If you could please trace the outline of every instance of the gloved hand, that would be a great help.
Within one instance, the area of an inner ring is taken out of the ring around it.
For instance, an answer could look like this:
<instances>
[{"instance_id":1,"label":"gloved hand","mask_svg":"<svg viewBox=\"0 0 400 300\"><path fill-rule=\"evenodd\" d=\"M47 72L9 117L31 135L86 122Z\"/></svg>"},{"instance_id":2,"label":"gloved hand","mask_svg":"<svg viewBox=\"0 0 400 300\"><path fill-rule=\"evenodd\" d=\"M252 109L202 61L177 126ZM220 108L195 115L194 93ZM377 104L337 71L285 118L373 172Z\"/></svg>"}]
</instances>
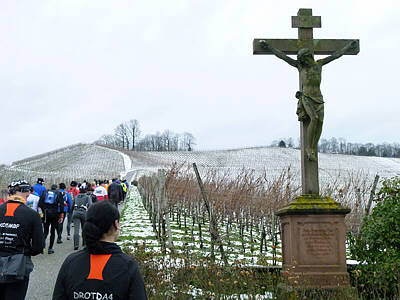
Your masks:
<instances>
[{"instance_id":1,"label":"gloved hand","mask_svg":"<svg viewBox=\"0 0 400 300\"><path fill-rule=\"evenodd\" d=\"M45 218L44 217L44 214L41 208L38 208L38 212L41 219Z\"/></svg>"},{"instance_id":2,"label":"gloved hand","mask_svg":"<svg viewBox=\"0 0 400 300\"><path fill-rule=\"evenodd\" d=\"M60 225L63 221L64 219L64 213L61 213L59 218L58 222Z\"/></svg>"}]
</instances>

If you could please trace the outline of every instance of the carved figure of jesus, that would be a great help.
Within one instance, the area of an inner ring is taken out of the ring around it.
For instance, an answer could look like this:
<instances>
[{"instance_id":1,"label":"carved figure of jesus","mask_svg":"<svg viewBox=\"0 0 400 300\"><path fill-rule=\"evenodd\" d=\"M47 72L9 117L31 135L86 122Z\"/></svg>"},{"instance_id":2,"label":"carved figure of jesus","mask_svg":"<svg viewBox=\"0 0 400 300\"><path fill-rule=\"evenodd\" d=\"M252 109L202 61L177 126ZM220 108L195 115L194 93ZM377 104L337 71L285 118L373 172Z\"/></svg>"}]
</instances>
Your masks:
<instances>
[{"instance_id":1,"label":"carved figure of jesus","mask_svg":"<svg viewBox=\"0 0 400 300\"><path fill-rule=\"evenodd\" d=\"M347 50L357 47L357 41L352 41L343 48L338 50L331 55L319 60L315 61L311 50L307 48L300 49L297 54L297 60L293 59L278 49L271 46L264 40L260 40L260 43L263 48L271 51L274 55L288 63L290 65L298 69L300 76L300 90L296 94L296 98L298 98L297 113L299 121L305 121L309 120L309 125L307 129L308 143L305 147L306 154L308 160L316 161L317 157L316 153L318 144L322 131L324 116L324 100L320 88L321 80L322 66L342 56Z\"/></svg>"}]
</instances>

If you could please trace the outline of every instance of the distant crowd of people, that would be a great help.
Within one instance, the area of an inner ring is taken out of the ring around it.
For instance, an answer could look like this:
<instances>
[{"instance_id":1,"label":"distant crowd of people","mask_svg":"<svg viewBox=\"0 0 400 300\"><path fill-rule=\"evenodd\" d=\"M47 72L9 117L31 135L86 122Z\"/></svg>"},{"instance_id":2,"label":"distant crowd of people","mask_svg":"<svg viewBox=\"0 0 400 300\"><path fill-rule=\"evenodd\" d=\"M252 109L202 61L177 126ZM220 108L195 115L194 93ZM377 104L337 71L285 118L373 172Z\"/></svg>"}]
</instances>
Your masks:
<instances>
[{"instance_id":1,"label":"distant crowd of people","mask_svg":"<svg viewBox=\"0 0 400 300\"><path fill-rule=\"evenodd\" d=\"M9 194L7 202L0 206L0 267L3 271L0 275L0 300L11 300L25 299L29 280L29 275L34 268L30 257L43 253L54 254L54 240L59 244L63 243L62 236L64 224L66 218L67 241L71 239L71 231L72 223L74 228L73 241L73 250L79 250L81 231L82 227L82 247L86 246L84 249L68 256L61 268L57 280L52 299L98 299L101 295L101 299L147 299L142 278L135 260L122 253L121 249L114 243L120 232L118 204L124 201L130 187L129 183L125 180L114 179L110 180L96 180L92 182L84 181L80 183L76 181L71 181L68 187L65 183L53 184L47 189L43 178L38 178L36 184L32 186L25 180L14 181L8 186ZM50 237L48 247L46 247L46 239L50 232ZM111 282L106 284L107 277Z\"/></svg>"},{"instance_id":2,"label":"distant crowd of people","mask_svg":"<svg viewBox=\"0 0 400 300\"><path fill-rule=\"evenodd\" d=\"M92 182L84 181L80 183L76 181L71 181L68 190L65 183L52 184L49 190L46 189L43 178L38 178L37 182L34 186L30 188L30 194L26 201L26 205L39 213L43 223L45 241L50 231L50 239L47 251L48 255L54 253L54 247L55 235L57 232L57 244L62 243L62 234L64 226L64 220L67 219L67 240L71 239L71 224L74 224L74 250L79 250L80 229L85 224L86 212L90 206L94 203L106 200L111 201L117 208L119 203L124 201L130 185L126 180L120 180L116 179L99 181L101 180L96 180Z\"/></svg>"}]
</instances>

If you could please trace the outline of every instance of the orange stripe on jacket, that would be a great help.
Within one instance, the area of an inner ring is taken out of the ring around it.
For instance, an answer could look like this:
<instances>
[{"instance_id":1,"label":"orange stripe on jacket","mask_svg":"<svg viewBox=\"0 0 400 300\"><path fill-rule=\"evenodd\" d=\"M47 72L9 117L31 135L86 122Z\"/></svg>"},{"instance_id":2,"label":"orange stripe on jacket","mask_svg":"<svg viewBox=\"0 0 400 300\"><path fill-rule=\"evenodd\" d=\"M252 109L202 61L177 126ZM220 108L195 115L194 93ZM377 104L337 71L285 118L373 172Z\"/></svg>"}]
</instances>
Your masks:
<instances>
[{"instance_id":1,"label":"orange stripe on jacket","mask_svg":"<svg viewBox=\"0 0 400 300\"><path fill-rule=\"evenodd\" d=\"M7 203L6 210L6 212L4 216L14 216L14 213L16 209L20 204L21 203Z\"/></svg>"},{"instance_id":2,"label":"orange stripe on jacket","mask_svg":"<svg viewBox=\"0 0 400 300\"><path fill-rule=\"evenodd\" d=\"M108 261L111 256L111 254L100 255L96 255L90 254L90 272L87 279L92 279L103 280L103 275L102 277L103 270Z\"/></svg>"}]
</instances>

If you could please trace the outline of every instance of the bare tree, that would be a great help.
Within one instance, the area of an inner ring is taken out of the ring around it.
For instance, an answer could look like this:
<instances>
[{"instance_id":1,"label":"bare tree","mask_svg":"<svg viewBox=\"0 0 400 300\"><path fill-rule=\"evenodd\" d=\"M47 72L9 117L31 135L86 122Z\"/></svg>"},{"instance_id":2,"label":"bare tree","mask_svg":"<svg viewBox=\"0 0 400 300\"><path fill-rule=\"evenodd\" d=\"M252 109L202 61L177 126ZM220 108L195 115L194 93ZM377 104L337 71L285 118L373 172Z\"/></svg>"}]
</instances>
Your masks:
<instances>
[{"instance_id":1,"label":"bare tree","mask_svg":"<svg viewBox=\"0 0 400 300\"><path fill-rule=\"evenodd\" d=\"M165 145L164 139L160 132L157 131L155 135L152 136L153 143L152 141L154 151L162 151L166 148L164 148L164 143Z\"/></svg>"},{"instance_id":2,"label":"bare tree","mask_svg":"<svg viewBox=\"0 0 400 300\"><path fill-rule=\"evenodd\" d=\"M136 146L136 150L141 151L151 151L152 149L151 137L150 135L146 135L146 136L139 141L138 141Z\"/></svg>"},{"instance_id":3,"label":"bare tree","mask_svg":"<svg viewBox=\"0 0 400 300\"><path fill-rule=\"evenodd\" d=\"M173 134L171 138L170 147L171 147L171 151L179 151L180 149L179 147L181 136L180 134Z\"/></svg>"},{"instance_id":4,"label":"bare tree","mask_svg":"<svg viewBox=\"0 0 400 300\"><path fill-rule=\"evenodd\" d=\"M96 141L96 143L108 145L112 146L116 146L117 144L115 135L107 134L102 136L101 136L99 140Z\"/></svg>"},{"instance_id":5,"label":"bare tree","mask_svg":"<svg viewBox=\"0 0 400 300\"><path fill-rule=\"evenodd\" d=\"M182 150L191 151L193 150L193 146L195 145L195 140L194 136L190 133L188 132L184 132L182 138Z\"/></svg>"},{"instance_id":6,"label":"bare tree","mask_svg":"<svg viewBox=\"0 0 400 300\"><path fill-rule=\"evenodd\" d=\"M158 130L155 134L149 134L140 139L141 132L138 120L132 119L127 122L119 124L114 130L114 134L103 135L96 143L109 145L137 151L192 151L195 144L195 137L190 133L186 132L182 134L177 134L169 130L164 130L161 134Z\"/></svg>"},{"instance_id":7,"label":"bare tree","mask_svg":"<svg viewBox=\"0 0 400 300\"><path fill-rule=\"evenodd\" d=\"M173 134L172 133L170 130L165 130L162 134L162 140L161 151L171 151L171 139Z\"/></svg>"},{"instance_id":8,"label":"bare tree","mask_svg":"<svg viewBox=\"0 0 400 300\"><path fill-rule=\"evenodd\" d=\"M135 147L137 143L141 133L139 124L138 120L134 119L132 119L127 122L127 127L128 133L130 137L131 146L131 150L135 151Z\"/></svg>"},{"instance_id":9,"label":"bare tree","mask_svg":"<svg viewBox=\"0 0 400 300\"><path fill-rule=\"evenodd\" d=\"M176 134L169 130L165 130L161 135L161 146L159 150L160 151L178 151L179 149L179 145L180 135L178 134Z\"/></svg>"},{"instance_id":10,"label":"bare tree","mask_svg":"<svg viewBox=\"0 0 400 300\"><path fill-rule=\"evenodd\" d=\"M346 143L346 139L342 138L344 137L339 137L341 138L338 138L339 146L339 153L345 153Z\"/></svg>"},{"instance_id":11,"label":"bare tree","mask_svg":"<svg viewBox=\"0 0 400 300\"><path fill-rule=\"evenodd\" d=\"M284 140L286 144L287 147L289 148L293 148L294 146L294 142L292 137L290 137Z\"/></svg>"},{"instance_id":12,"label":"bare tree","mask_svg":"<svg viewBox=\"0 0 400 300\"><path fill-rule=\"evenodd\" d=\"M115 129L114 132L120 147L129 149L129 140L128 131L126 126L124 123L120 123Z\"/></svg>"}]
</instances>

